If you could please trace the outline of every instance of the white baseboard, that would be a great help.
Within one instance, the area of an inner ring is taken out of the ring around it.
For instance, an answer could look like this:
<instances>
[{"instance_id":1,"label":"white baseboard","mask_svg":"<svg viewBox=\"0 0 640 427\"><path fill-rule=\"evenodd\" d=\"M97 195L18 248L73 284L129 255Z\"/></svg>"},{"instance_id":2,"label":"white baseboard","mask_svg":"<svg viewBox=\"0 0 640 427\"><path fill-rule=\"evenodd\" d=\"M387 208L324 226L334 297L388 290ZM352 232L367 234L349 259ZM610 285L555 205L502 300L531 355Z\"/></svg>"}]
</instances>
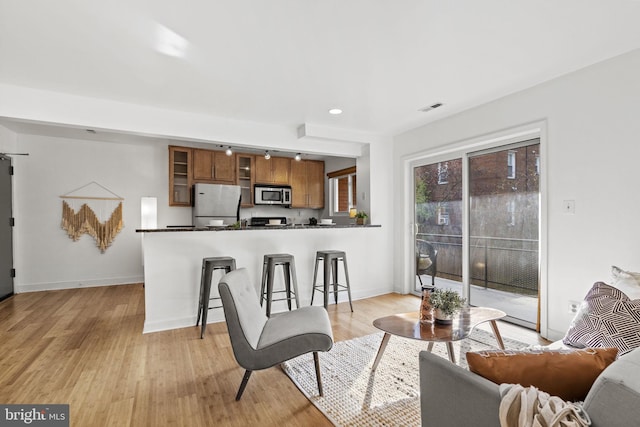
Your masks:
<instances>
[{"instance_id":1,"label":"white baseboard","mask_svg":"<svg viewBox=\"0 0 640 427\"><path fill-rule=\"evenodd\" d=\"M105 286L131 284L144 282L144 277L141 275L137 276L121 277L100 279L54 282L27 284L14 284L14 294L41 291L53 290L70 289Z\"/></svg>"},{"instance_id":2,"label":"white baseboard","mask_svg":"<svg viewBox=\"0 0 640 427\"><path fill-rule=\"evenodd\" d=\"M190 316L186 318L165 319L167 320L152 322L147 322L145 319L143 330L143 334L163 331L167 330L176 329L195 326L196 320L196 316ZM209 319L207 323L214 323L215 320Z\"/></svg>"},{"instance_id":3,"label":"white baseboard","mask_svg":"<svg viewBox=\"0 0 640 427\"><path fill-rule=\"evenodd\" d=\"M196 316L188 316L188 317L169 319L161 321L151 322L145 321L143 329L143 334L188 327L194 327L197 319ZM389 289L385 288L368 289L367 292L358 292L352 294L352 300L364 299L389 293ZM222 309L209 310L207 324L221 322L225 321L224 314ZM279 304L273 306L272 313L277 313L286 311L285 303L279 300ZM314 306L323 306L323 301L322 293L316 293L314 301ZM348 297L346 292L340 292L338 303L348 302ZM330 306L334 303L333 295L331 295L329 301ZM305 306L304 300L300 305Z\"/></svg>"}]
</instances>

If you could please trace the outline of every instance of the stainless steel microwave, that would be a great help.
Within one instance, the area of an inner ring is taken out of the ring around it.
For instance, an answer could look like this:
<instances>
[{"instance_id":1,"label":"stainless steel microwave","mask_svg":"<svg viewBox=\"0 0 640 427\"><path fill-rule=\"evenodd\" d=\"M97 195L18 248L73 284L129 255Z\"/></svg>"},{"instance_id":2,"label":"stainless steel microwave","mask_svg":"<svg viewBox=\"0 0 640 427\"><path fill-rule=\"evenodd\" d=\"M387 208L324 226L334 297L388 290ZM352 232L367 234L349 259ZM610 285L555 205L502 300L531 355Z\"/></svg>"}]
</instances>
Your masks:
<instances>
[{"instance_id":1,"label":"stainless steel microwave","mask_svg":"<svg viewBox=\"0 0 640 427\"><path fill-rule=\"evenodd\" d=\"M289 206L291 203L291 186L272 186L254 185L254 204L259 205L274 205Z\"/></svg>"}]
</instances>

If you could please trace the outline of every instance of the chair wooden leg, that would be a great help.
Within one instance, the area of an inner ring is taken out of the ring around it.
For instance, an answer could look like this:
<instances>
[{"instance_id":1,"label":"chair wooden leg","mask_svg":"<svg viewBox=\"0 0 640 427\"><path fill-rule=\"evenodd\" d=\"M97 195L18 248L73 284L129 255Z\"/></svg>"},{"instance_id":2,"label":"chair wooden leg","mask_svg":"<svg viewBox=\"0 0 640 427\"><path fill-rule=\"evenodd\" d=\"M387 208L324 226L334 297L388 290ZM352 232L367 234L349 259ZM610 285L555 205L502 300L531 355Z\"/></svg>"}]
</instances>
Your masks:
<instances>
[{"instance_id":1,"label":"chair wooden leg","mask_svg":"<svg viewBox=\"0 0 640 427\"><path fill-rule=\"evenodd\" d=\"M239 389L236 396L235 401L239 401L246 387L248 381L252 372L253 371L247 370L246 370L244 375Z\"/></svg>"},{"instance_id":2,"label":"chair wooden leg","mask_svg":"<svg viewBox=\"0 0 640 427\"><path fill-rule=\"evenodd\" d=\"M321 396L323 396L323 389L322 385L320 368L319 357L318 352L313 352L316 374L318 386L319 394Z\"/></svg>"}]
</instances>

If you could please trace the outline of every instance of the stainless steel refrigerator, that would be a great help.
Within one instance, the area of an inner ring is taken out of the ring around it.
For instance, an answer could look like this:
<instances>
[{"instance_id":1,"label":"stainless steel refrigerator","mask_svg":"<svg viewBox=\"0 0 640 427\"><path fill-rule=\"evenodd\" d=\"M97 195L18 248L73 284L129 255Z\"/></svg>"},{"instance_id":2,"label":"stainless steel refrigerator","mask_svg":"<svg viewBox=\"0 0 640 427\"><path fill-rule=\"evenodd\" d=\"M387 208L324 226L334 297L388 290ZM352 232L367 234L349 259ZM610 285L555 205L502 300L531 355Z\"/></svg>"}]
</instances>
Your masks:
<instances>
[{"instance_id":1,"label":"stainless steel refrigerator","mask_svg":"<svg viewBox=\"0 0 640 427\"><path fill-rule=\"evenodd\" d=\"M232 185L210 184L196 183L193 187L193 226L200 227L208 226L210 220L220 219L223 220L225 225L230 225L239 220L239 214L241 198L241 190L240 186Z\"/></svg>"}]
</instances>

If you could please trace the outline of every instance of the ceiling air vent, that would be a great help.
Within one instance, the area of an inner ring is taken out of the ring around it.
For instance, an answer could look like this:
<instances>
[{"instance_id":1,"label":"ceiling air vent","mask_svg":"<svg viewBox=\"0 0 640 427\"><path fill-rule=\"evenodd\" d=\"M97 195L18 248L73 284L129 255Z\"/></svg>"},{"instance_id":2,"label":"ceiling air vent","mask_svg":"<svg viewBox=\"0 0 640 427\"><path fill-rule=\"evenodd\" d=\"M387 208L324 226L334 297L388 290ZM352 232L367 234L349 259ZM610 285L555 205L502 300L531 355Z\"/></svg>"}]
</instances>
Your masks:
<instances>
[{"instance_id":1,"label":"ceiling air vent","mask_svg":"<svg viewBox=\"0 0 640 427\"><path fill-rule=\"evenodd\" d=\"M442 106L444 104L439 102L437 103L436 103L426 107L424 107L418 110L418 111L423 112L427 112L434 109Z\"/></svg>"}]
</instances>

